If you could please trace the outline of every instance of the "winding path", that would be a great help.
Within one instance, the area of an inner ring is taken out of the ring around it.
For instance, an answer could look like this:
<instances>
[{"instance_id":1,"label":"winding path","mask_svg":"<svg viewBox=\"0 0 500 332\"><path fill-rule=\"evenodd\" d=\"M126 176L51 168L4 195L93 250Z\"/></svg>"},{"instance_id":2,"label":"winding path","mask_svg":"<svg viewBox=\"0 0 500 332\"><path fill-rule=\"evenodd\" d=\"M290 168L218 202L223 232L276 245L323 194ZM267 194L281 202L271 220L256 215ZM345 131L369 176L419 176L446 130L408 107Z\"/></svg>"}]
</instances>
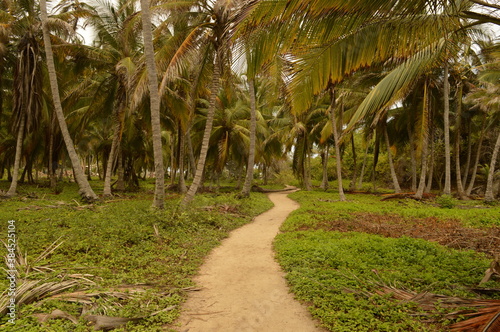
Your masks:
<instances>
[{"instance_id":1,"label":"winding path","mask_svg":"<svg viewBox=\"0 0 500 332\"><path fill-rule=\"evenodd\" d=\"M232 232L228 238L224 240L220 246L213 250L200 270L195 282L201 287L200 291L192 292L184 306L177 325L180 332L320 332L324 330L317 327L307 309L297 302L290 293L284 279L284 274L275 260L272 248L272 241L279 231L280 226L290 212L298 208L299 204L287 197L288 192L269 193L269 197L275 205L272 209L256 217L254 221Z\"/></svg>"}]
</instances>

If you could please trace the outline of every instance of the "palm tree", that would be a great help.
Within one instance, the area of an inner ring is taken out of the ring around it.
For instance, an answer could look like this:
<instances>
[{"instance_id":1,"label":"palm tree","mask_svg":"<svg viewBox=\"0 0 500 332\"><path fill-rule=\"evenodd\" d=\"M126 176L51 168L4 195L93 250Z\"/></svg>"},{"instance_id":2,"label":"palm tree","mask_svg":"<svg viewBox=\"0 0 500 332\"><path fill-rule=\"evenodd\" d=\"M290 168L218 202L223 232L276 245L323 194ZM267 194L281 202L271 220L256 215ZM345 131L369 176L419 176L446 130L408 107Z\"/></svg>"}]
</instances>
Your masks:
<instances>
[{"instance_id":1,"label":"palm tree","mask_svg":"<svg viewBox=\"0 0 500 332\"><path fill-rule=\"evenodd\" d=\"M213 60L213 74L210 89L209 106L202 144L193 181L181 203L182 207L188 205L193 199L198 189L201 184L207 155L215 110L216 98L220 85L220 78L223 71L223 67L228 64L229 59L226 55L229 50L232 37L234 30L241 21L247 16L255 1L226 1L218 0L213 3L209 1L200 1L199 7L205 9L202 19L199 25L195 27L195 31L205 31L208 40L206 40L212 48Z\"/></svg>"},{"instance_id":2,"label":"palm tree","mask_svg":"<svg viewBox=\"0 0 500 332\"><path fill-rule=\"evenodd\" d=\"M13 76L14 92L13 114L14 118L13 125L13 129L17 133L13 172L11 185L6 194L8 197L16 195L22 153L23 141L26 134L34 131L39 125L39 121L42 108L42 86L41 53L39 39L37 39L37 29L40 25L37 19L36 10L34 3L30 1L25 3L8 2L6 16L10 19L11 29L18 39L17 46L17 54L15 67Z\"/></svg>"},{"instance_id":3,"label":"palm tree","mask_svg":"<svg viewBox=\"0 0 500 332\"><path fill-rule=\"evenodd\" d=\"M155 169L155 193L153 205L157 208L164 209L164 197L165 193L164 184L164 172L163 157L161 135L160 112L160 99L158 91L158 82L153 43L151 17L149 5L149 0L141 0L142 19L144 42L144 48L146 64L148 76L148 83L150 99L151 118Z\"/></svg>"},{"instance_id":4,"label":"palm tree","mask_svg":"<svg viewBox=\"0 0 500 332\"><path fill-rule=\"evenodd\" d=\"M85 201L94 201L98 199L97 195L93 191L82 169L78 155L75 149L67 126L65 120L64 114L61 103L60 98L56 72L49 31L47 25L48 18L47 11L46 2L45 0L41 0L40 3L42 27L44 44L49 77L54 106L61 132L65 142L66 146L73 168L74 174L80 190L80 194Z\"/></svg>"}]
</instances>

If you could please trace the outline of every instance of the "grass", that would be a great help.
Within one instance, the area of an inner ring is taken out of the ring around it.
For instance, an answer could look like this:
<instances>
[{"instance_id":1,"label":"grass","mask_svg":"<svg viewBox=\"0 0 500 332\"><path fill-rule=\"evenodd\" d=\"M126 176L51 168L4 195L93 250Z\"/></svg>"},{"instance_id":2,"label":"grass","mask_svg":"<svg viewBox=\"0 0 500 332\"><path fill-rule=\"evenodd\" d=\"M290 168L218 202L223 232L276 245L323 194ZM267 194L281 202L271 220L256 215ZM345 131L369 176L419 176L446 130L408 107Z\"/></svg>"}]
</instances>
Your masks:
<instances>
[{"instance_id":1,"label":"grass","mask_svg":"<svg viewBox=\"0 0 500 332\"><path fill-rule=\"evenodd\" d=\"M477 202L458 202L454 208L442 208L434 202L419 202L411 200L396 200L380 201L380 197L369 195L348 195L348 202L339 202L337 193L316 191L310 192L300 191L289 195L301 204L301 208L293 212L282 226L283 233L276 238L275 245L279 262L287 273L287 279L296 297L309 305L311 313L316 317L331 331L440 331L450 323L444 314L450 310L438 309L431 314L425 313L415 303L394 301L390 295L377 293L385 284L416 292L427 292L460 297L479 297L470 291L470 286L476 286L482 278L491 260L483 254L468 250L460 251L421 239L406 237L393 238L358 232L339 232L324 226L334 223L350 225L359 222L359 216L393 215L408 221L408 227L412 227L411 220L432 217L435 222L459 221L464 227L485 227L500 226L500 210L498 206L488 208ZM490 281L485 286L500 289L500 282ZM435 323L425 324L417 319L419 314Z\"/></svg>"},{"instance_id":2,"label":"grass","mask_svg":"<svg viewBox=\"0 0 500 332\"><path fill-rule=\"evenodd\" d=\"M128 324L126 331L165 331L164 326L173 322L179 313L179 304L185 299L187 289L193 285L191 278L196 272L208 252L214 247L232 230L248 222L256 215L270 208L272 204L264 194L252 193L251 199L237 200L233 194L199 194L191 207L184 211L176 211L180 196L168 193L164 212L151 209L152 197L147 183L144 190L136 193L123 194L110 200L92 205L83 205L78 200L77 190L74 184L65 184L62 194L56 196L51 194L48 189L26 186L20 187L20 195L8 201L1 201L0 220L3 225L1 239L7 240L7 220L15 220L17 239L21 253L27 253L28 263L45 269L29 269L28 273L21 271L19 280L40 280L44 282L59 282L84 275L89 282L84 283L87 293L99 294L91 299L89 304L65 301L48 297L30 304L20 306L16 325L7 324L7 317L0 318L0 331L89 331L93 329L80 317L83 311L92 314L122 317L142 317L169 307L174 309ZM55 308L79 318L79 324L75 325L66 319L54 319L40 324L33 315L52 312ZM49 246L56 241L62 241L61 245L47 257L35 263L35 259ZM0 283L2 289L7 289L7 280L3 279ZM77 291L79 287L68 290Z\"/></svg>"}]
</instances>

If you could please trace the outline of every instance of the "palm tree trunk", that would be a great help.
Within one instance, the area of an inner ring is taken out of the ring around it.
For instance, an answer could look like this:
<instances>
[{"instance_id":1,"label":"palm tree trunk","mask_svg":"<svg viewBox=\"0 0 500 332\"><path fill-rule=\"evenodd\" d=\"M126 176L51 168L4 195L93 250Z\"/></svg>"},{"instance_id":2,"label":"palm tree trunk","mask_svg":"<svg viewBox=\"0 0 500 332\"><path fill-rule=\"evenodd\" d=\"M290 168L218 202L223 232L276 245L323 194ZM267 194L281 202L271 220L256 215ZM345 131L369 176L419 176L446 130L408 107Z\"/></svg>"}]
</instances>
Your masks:
<instances>
[{"instance_id":1,"label":"palm tree trunk","mask_svg":"<svg viewBox=\"0 0 500 332\"><path fill-rule=\"evenodd\" d=\"M363 162L359 179L356 189L361 189L362 187L364 175L368 157L368 155L369 145L367 141L367 145L365 151Z\"/></svg>"},{"instance_id":2,"label":"palm tree trunk","mask_svg":"<svg viewBox=\"0 0 500 332\"><path fill-rule=\"evenodd\" d=\"M494 201L493 186L495 174L495 167L498 155L498 153L500 149L500 134L499 132L493 151L491 160L487 179L487 183L484 200L487 202L491 202Z\"/></svg>"},{"instance_id":3,"label":"palm tree trunk","mask_svg":"<svg viewBox=\"0 0 500 332\"><path fill-rule=\"evenodd\" d=\"M191 175L193 178L196 172L196 163L193 150L192 142L190 134L190 130L188 129L186 133L186 140L188 152L189 162L190 169Z\"/></svg>"},{"instance_id":4,"label":"palm tree trunk","mask_svg":"<svg viewBox=\"0 0 500 332\"><path fill-rule=\"evenodd\" d=\"M324 150L322 156L322 180L321 189L326 191L329 187L328 176L328 156L329 158L328 150L329 148L328 143L325 143Z\"/></svg>"},{"instance_id":5,"label":"palm tree trunk","mask_svg":"<svg viewBox=\"0 0 500 332\"><path fill-rule=\"evenodd\" d=\"M245 180L242 190L239 196L242 197L249 197L253 179L254 163L255 158L256 140L256 104L254 79L250 78L248 81L249 85L250 103L250 134L249 151L247 169Z\"/></svg>"},{"instance_id":6,"label":"palm tree trunk","mask_svg":"<svg viewBox=\"0 0 500 332\"><path fill-rule=\"evenodd\" d=\"M376 178L376 167L378 163L379 156L380 150L380 134L378 130L376 132L375 142L374 155L374 157L372 171L372 180L373 190L375 193L377 189Z\"/></svg>"},{"instance_id":7,"label":"palm tree trunk","mask_svg":"<svg viewBox=\"0 0 500 332\"><path fill-rule=\"evenodd\" d=\"M336 159L335 157L336 162L337 180L338 184L339 200L342 201L346 201L346 199L343 188L342 177L342 173L341 171L342 165L340 149L340 145L337 124L335 110L335 92L334 87L330 87L330 96L331 100L330 109L330 115L332 123L333 133L335 147Z\"/></svg>"},{"instance_id":8,"label":"palm tree trunk","mask_svg":"<svg viewBox=\"0 0 500 332\"><path fill-rule=\"evenodd\" d=\"M472 121L469 121L468 125L467 140L468 141L467 146L467 159L464 168L464 170L462 178L462 183L464 187L465 188L467 184L470 166L470 164L472 156L472 144L471 133Z\"/></svg>"},{"instance_id":9,"label":"palm tree trunk","mask_svg":"<svg viewBox=\"0 0 500 332\"><path fill-rule=\"evenodd\" d=\"M470 181L466 191L466 195L471 195L475 181L477 173L477 169L479 164L480 157L480 153L482 148L482 144L484 139L485 129L486 118L486 114L484 114L481 129L482 127L481 132L476 153L474 165L473 167Z\"/></svg>"},{"instance_id":10,"label":"palm tree trunk","mask_svg":"<svg viewBox=\"0 0 500 332\"><path fill-rule=\"evenodd\" d=\"M104 196L112 196L111 185L111 179L113 172L114 166L116 163L118 153L118 148L120 144L121 139L123 130L123 126L125 114L125 105L122 104L122 102L118 101L119 105L116 105L116 109L114 113L114 122L113 139L110 152L108 157L105 176L103 192Z\"/></svg>"},{"instance_id":11,"label":"palm tree trunk","mask_svg":"<svg viewBox=\"0 0 500 332\"><path fill-rule=\"evenodd\" d=\"M467 199L467 197L463 187L461 176L460 150L461 128L462 106L462 99L463 87L460 82L458 89L456 103L457 103L456 110L456 121L455 150L455 159L456 177L457 191L459 196L461 200Z\"/></svg>"},{"instance_id":12,"label":"palm tree trunk","mask_svg":"<svg viewBox=\"0 0 500 332\"><path fill-rule=\"evenodd\" d=\"M390 166L390 170L394 188L396 193L400 193L401 191L395 170L395 168L390 147L390 143L388 134L387 127L388 126L384 125L384 133L385 141L387 149L389 166Z\"/></svg>"},{"instance_id":13,"label":"palm tree trunk","mask_svg":"<svg viewBox=\"0 0 500 332\"><path fill-rule=\"evenodd\" d=\"M428 167L427 163L428 153L428 135L423 136L422 146L421 171L419 183L418 188L415 195L415 198L420 199L422 199L423 195L426 185L425 181L426 179L427 171Z\"/></svg>"},{"instance_id":14,"label":"palm tree trunk","mask_svg":"<svg viewBox=\"0 0 500 332\"><path fill-rule=\"evenodd\" d=\"M429 133L428 146L429 146L428 150L431 157L430 161L428 165L428 171L429 173L427 177L427 183L424 192L429 194L432 189L433 176L434 170L435 159L434 154L434 128L431 123L429 130L431 132ZM432 118L431 114L429 118Z\"/></svg>"},{"instance_id":15,"label":"palm tree trunk","mask_svg":"<svg viewBox=\"0 0 500 332\"><path fill-rule=\"evenodd\" d=\"M50 184L50 188L55 191L57 184L57 180L55 171L54 166L54 140L55 132L54 134L55 128L55 114L53 114L51 123L50 127L49 148L48 173Z\"/></svg>"},{"instance_id":16,"label":"palm tree trunk","mask_svg":"<svg viewBox=\"0 0 500 332\"><path fill-rule=\"evenodd\" d=\"M411 191L416 193L417 189L417 160L415 150L415 139L414 134L412 128L412 124L409 122L407 125L407 129L409 137L409 147L410 151L411 167L411 177L412 181L411 186Z\"/></svg>"},{"instance_id":17,"label":"palm tree trunk","mask_svg":"<svg viewBox=\"0 0 500 332\"><path fill-rule=\"evenodd\" d=\"M448 76L449 66L446 60L444 67L444 78L443 76L444 84L443 90L444 106L444 123L445 157L445 182L443 194L447 195L451 195L451 158L450 137L450 133L449 114L450 110L449 101L449 85Z\"/></svg>"},{"instance_id":18,"label":"palm tree trunk","mask_svg":"<svg viewBox=\"0 0 500 332\"><path fill-rule=\"evenodd\" d=\"M90 201L94 201L98 199L97 195L95 194L86 178L81 166L79 158L75 148L66 123L60 99L58 84L53 55L49 31L48 32L47 22L48 18L47 15L46 0L41 0L40 5L42 24L43 37L50 84L54 106L61 131L73 168L76 180L79 187L80 194L84 200Z\"/></svg>"},{"instance_id":19,"label":"palm tree trunk","mask_svg":"<svg viewBox=\"0 0 500 332\"><path fill-rule=\"evenodd\" d=\"M13 171L11 184L9 189L6 194L7 197L12 197L16 195L17 191L17 187L19 175L19 171L22 152L22 145L24 137L25 122L26 114L23 112L21 115L20 123L17 136L16 145L16 149L14 161L14 167Z\"/></svg>"},{"instance_id":20,"label":"palm tree trunk","mask_svg":"<svg viewBox=\"0 0 500 332\"><path fill-rule=\"evenodd\" d=\"M357 178L357 155L355 146L354 135L351 135L351 144L353 160L353 176L350 184L350 188L348 188L352 191L355 190L356 186Z\"/></svg>"},{"instance_id":21,"label":"palm tree trunk","mask_svg":"<svg viewBox=\"0 0 500 332\"><path fill-rule=\"evenodd\" d=\"M161 135L160 108L160 98L158 90L158 81L153 43L151 18L149 4L149 0L141 0L142 20L144 44L144 51L148 78L148 82L150 98L150 104L152 131L153 146L155 170L155 190L153 206L159 209L164 209L165 186L163 158Z\"/></svg>"},{"instance_id":22,"label":"palm tree trunk","mask_svg":"<svg viewBox=\"0 0 500 332\"><path fill-rule=\"evenodd\" d=\"M117 152L118 156L117 167L117 177L116 190L119 191L125 191L126 187L125 186L125 182L124 175L125 177L123 155L122 150L120 145Z\"/></svg>"},{"instance_id":23,"label":"palm tree trunk","mask_svg":"<svg viewBox=\"0 0 500 332\"><path fill-rule=\"evenodd\" d=\"M187 193L181 202L181 206L186 206L193 200L196 193L202 182L202 176L204 171L206 158L209 146L209 141L213 125L216 103L216 96L217 96L220 84L220 61L218 52L216 52L214 64L214 70L212 79L209 106L202 144L194 178L192 183Z\"/></svg>"},{"instance_id":24,"label":"palm tree trunk","mask_svg":"<svg viewBox=\"0 0 500 332\"><path fill-rule=\"evenodd\" d=\"M187 192L187 188L185 182L184 176L185 152L186 151L185 142L186 135L187 135L182 128L182 127L179 121L179 134L180 132L179 139L179 144L180 148L179 155L179 193L184 194Z\"/></svg>"}]
</instances>

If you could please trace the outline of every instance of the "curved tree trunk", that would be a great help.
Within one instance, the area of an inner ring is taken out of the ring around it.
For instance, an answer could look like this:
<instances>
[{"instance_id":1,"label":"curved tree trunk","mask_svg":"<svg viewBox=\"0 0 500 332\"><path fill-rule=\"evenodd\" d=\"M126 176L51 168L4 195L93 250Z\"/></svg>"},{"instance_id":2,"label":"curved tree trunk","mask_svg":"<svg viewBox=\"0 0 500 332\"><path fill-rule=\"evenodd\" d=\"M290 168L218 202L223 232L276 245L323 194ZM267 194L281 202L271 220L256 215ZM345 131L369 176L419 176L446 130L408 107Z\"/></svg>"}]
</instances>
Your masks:
<instances>
[{"instance_id":1,"label":"curved tree trunk","mask_svg":"<svg viewBox=\"0 0 500 332\"><path fill-rule=\"evenodd\" d=\"M149 0L141 0L142 20L144 44L144 50L148 79L148 83L150 99L150 104L152 131L154 159L155 169L155 190L153 206L159 209L164 209L165 185L161 134L160 111L160 98L158 90L158 82L153 43L151 18L149 4Z\"/></svg>"},{"instance_id":2,"label":"curved tree trunk","mask_svg":"<svg viewBox=\"0 0 500 332\"><path fill-rule=\"evenodd\" d=\"M396 193L400 193L401 191L397 177L390 147L390 143L386 125L384 125L384 133L385 141L387 149L389 166L390 166L390 170L394 188Z\"/></svg>"},{"instance_id":3,"label":"curved tree trunk","mask_svg":"<svg viewBox=\"0 0 500 332\"><path fill-rule=\"evenodd\" d=\"M86 178L82 168L66 123L60 99L58 84L49 32L47 26L47 15L46 0L41 0L40 5L42 24L43 37L47 64L50 84L54 106L60 128L72 165L77 183L78 183L80 194L84 200L90 201L94 201L98 199L97 195L95 194Z\"/></svg>"},{"instance_id":4,"label":"curved tree trunk","mask_svg":"<svg viewBox=\"0 0 500 332\"><path fill-rule=\"evenodd\" d=\"M255 158L256 142L256 112L255 83L253 77L248 80L249 85L250 103L250 134L249 151L247 169L245 180L242 190L239 197L249 197L253 179L254 163Z\"/></svg>"},{"instance_id":5,"label":"curved tree trunk","mask_svg":"<svg viewBox=\"0 0 500 332\"><path fill-rule=\"evenodd\" d=\"M193 200L196 193L202 182L202 176L204 171L206 158L209 146L209 141L213 125L216 103L216 99L220 84L220 61L218 52L216 52L214 64L214 70L212 79L209 106L202 144L194 178L192 183L187 193L181 202L181 206L186 206Z\"/></svg>"},{"instance_id":6,"label":"curved tree trunk","mask_svg":"<svg viewBox=\"0 0 500 332\"><path fill-rule=\"evenodd\" d=\"M330 90L331 103L330 106L330 115L331 119L334 139L336 158L335 157L336 162L337 180L338 184L339 200L342 201L346 201L346 199L343 188L342 177L342 171L341 173L342 163L340 149L339 137L338 133L336 117L335 110L335 91L333 87L331 87Z\"/></svg>"},{"instance_id":7,"label":"curved tree trunk","mask_svg":"<svg viewBox=\"0 0 500 332\"><path fill-rule=\"evenodd\" d=\"M21 115L21 117L16 143L16 149L14 163L14 167L13 171L11 184L6 194L7 197L12 197L16 195L17 191L17 187L19 175L19 171L22 152L22 145L24 137L24 133L26 118L24 111Z\"/></svg>"},{"instance_id":8,"label":"curved tree trunk","mask_svg":"<svg viewBox=\"0 0 500 332\"><path fill-rule=\"evenodd\" d=\"M498 155L498 153L500 149L500 132L499 132L494 149L493 151L491 160L487 179L487 183L484 201L489 202L494 201L493 187L495 172L495 167Z\"/></svg>"},{"instance_id":9,"label":"curved tree trunk","mask_svg":"<svg viewBox=\"0 0 500 332\"><path fill-rule=\"evenodd\" d=\"M449 86L448 75L449 67L447 62L445 62L444 71L444 78L443 76L444 84L443 90L444 106L444 127L445 161L445 183L444 187L443 194L447 195L451 195L451 158L450 137L450 133L449 114L450 110L449 101Z\"/></svg>"}]
</instances>

